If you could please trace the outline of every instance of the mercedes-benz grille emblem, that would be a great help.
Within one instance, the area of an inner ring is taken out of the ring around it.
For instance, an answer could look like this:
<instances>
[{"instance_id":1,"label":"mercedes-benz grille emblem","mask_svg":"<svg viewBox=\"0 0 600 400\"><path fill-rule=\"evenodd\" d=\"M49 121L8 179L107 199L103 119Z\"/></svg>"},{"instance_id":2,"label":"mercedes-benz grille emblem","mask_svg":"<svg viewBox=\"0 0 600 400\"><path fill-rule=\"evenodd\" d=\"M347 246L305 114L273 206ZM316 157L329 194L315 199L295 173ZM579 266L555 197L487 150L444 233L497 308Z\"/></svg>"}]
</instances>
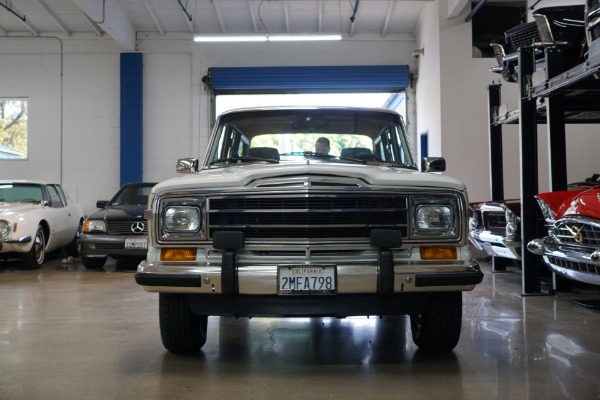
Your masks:
<instances>
[{"instance_id":1,"label":"mercedes-benz grille emblem","mask_svg":"<svg viewBox=\"0 0 600 400\"><path fill-rule=\"evenodd\" d=\"M131 231L135 233L142 233L144 230L145 226L143 222L134 222L131 226Z\"/></svg>"}]
</instances>

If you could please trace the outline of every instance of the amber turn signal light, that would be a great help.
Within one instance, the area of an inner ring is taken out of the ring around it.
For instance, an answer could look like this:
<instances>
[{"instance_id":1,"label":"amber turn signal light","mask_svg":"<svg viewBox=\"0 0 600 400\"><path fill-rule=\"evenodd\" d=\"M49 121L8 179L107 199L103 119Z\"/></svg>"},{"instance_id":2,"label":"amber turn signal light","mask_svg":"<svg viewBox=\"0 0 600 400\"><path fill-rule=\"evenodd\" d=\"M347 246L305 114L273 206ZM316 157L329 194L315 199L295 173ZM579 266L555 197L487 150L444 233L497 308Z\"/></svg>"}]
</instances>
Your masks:
<instances>
[{"instance_id":1,"label":"amber turn signal light","mask_svg":"<svg viewBox=\"0 0 600 400\"><path fill-rule=\"evenodd\" d=\"M162 248L161 252L160 261L195 261L196 257L196 248Z\"/></svg>"},{"instance_id":2,"label":"amber turn signal light","mask_svg":"<svg viewBox=\"0 0 600 400\"><path fill-rule=\"evenodd\" d=\"M422 260L429 260L452 259L457 259L457 251L455 247L420 247L420 256Z\"/></svg>"}]
</instances>

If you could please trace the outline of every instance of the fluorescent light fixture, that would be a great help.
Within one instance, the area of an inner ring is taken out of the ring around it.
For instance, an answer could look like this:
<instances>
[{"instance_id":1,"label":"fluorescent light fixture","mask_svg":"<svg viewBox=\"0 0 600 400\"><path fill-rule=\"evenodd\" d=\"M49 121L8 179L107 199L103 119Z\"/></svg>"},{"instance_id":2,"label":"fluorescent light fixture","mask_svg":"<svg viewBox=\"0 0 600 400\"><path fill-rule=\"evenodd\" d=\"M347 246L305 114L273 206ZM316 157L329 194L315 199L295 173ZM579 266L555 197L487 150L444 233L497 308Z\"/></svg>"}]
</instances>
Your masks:
<instances>
[{"instance_id":1,"label":"fluorescent light fixture","mask_svg":"<svg viewBox=\"0 0 600 400\"><path fill-rule=\"evenodd\" d=\"M223 34L221 35L198 35L194 36L194 41L197 42L262 42L267 41L267 35L231 35Z\"/></svg>"},{"instance_id":2,"label":"fluorescent light fixture","mask_svg":"<svg viewBox=\"0 0 600 400\"><path fill-rule=\"evenodd\" d=\"M194 42L253 42L276 41L323 41L342 40L342 34L285 34L271 35L257 34L247 34L243 35L237 34L234 35L230 34L215 34L211 35L194 35Z\"/></svg>"},{"instance_id":3,"label":"fluorescent light fixture","mask_svg":"<svg viewBox=\"0 0 600 400\"><path fill-rule=\"evenodd\" d=\"M341 40L343 35L335 34L315 34L293 35L283 34L281 35L276 35L268 36L268 41L328 41Z\"/></svg>"}]
</instances>

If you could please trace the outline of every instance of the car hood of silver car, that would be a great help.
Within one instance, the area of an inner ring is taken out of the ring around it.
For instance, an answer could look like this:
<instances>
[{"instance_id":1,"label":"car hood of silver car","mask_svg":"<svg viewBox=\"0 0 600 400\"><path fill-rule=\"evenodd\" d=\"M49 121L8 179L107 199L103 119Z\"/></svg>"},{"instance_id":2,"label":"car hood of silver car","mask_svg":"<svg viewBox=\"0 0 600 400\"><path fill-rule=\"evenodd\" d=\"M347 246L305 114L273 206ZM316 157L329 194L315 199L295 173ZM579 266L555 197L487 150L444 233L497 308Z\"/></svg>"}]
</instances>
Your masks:
<instances>
[{"instance_id":1,"label":"car hood of silver car","mask_svg":"<svg viewBox=\"0 0 600 400\"><path fill-rule=\"evenodd\" d=\"M13 217L16 215L24 213L33 210L39 209L43 206L38 202L35 203L31 202L0 202L0 217Z\"/></svg>"},{"instance_id":2,"label":"car hood of silver car","mask_svg":"<svg viewBox=\"0 0 600 400\"><path fill-rule=\"evenodd\" d=\"M315 163L311 164L255 164L239 165L203 170L197 173L169 179L157 184L153 189L154 194L172 190L199 189L208 189L213 190L240 187L259 187L263 185L274 185L295 187L294 181L298 183L310 179L318 179L322 182L329 182L336 185L352 180L352 186L388 186L397 188L401 186L439 189L443 188L462 191L466 189L464 183L454 178L435 173L424 174L411 169L394 167L351 164L340 164Z\"/></svg>"}]
</instances>

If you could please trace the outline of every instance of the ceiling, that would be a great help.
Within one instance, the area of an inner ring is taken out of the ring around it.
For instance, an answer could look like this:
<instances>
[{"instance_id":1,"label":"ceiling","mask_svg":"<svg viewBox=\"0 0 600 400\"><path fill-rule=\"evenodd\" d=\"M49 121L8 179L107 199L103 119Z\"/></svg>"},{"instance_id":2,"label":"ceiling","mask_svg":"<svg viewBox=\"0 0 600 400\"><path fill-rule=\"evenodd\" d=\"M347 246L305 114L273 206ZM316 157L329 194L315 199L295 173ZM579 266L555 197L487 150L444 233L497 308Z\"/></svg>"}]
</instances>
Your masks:
<instances>
[{"instance_id":1,"label":"ceiling","mask_svg":"<svg viewBox=\"0 0 600 400\"><path fill-rule=\"evenodd\" d=\"M275 34L342 33L345 38L367 35L383 39L399 35L414 35L423 6L430 0L256 0L0 0L0 36L73 36L79 34L109 35L124 48L130 50L135 49L135 42L141 33L150 33L165 36L172 34L258 33ZM457 0L459 13L470 0Z\"/></svg>"}]
</instances>

